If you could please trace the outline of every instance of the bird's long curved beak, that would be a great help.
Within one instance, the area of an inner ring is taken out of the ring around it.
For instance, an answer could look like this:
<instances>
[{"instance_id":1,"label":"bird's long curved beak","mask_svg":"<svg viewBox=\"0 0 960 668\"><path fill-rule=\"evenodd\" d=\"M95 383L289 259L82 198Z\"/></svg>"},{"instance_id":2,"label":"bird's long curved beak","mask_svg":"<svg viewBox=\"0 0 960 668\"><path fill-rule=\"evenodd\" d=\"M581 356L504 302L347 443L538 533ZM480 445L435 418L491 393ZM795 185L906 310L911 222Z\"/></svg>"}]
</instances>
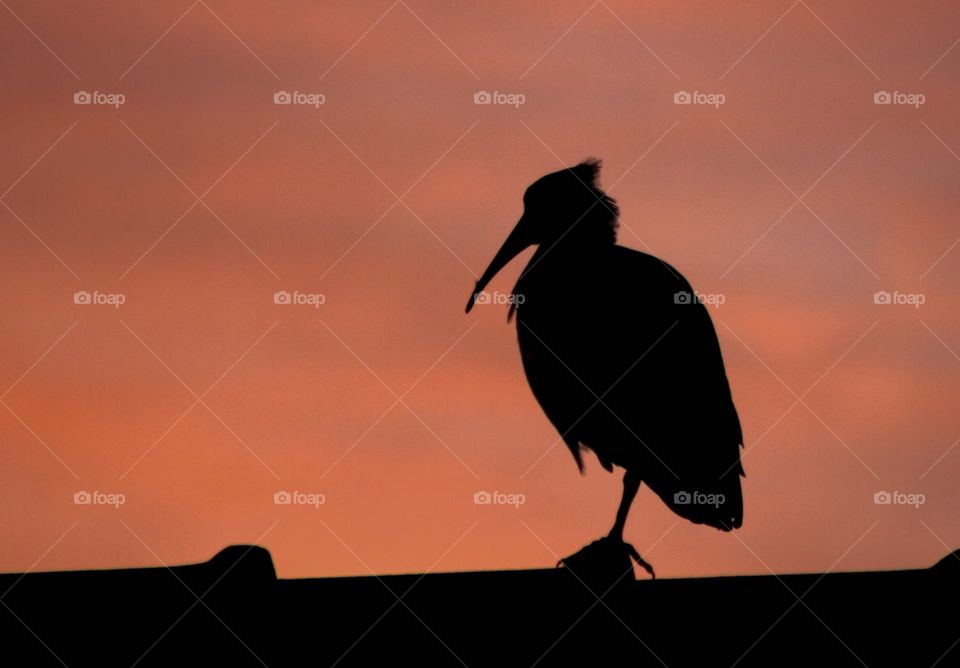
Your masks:
<instances>
[{"instance_id":1,"label":"bird's long curved beak","mask_svg":"<svg viewBox=\"0 0 960 668\"><path fill-rule=\"evenodd\" d=\"M475 285L474 290L467 303L465 311L469 313L476 302L478 297L495 275L515 257L532 243L525 234L526 226L525 215L518 222Z\"/></svg>"}]
</instances>

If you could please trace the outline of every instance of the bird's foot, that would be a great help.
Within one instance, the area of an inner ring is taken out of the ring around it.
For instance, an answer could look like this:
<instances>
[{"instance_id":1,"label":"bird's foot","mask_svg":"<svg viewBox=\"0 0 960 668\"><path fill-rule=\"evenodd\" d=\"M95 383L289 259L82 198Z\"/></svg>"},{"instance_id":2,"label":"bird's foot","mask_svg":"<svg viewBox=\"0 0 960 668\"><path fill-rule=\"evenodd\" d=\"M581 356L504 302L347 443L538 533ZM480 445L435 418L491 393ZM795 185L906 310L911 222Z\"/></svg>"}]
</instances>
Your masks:
<instances>
[{"instance_id":1,"label":"bird's foot","mask_svg":"<svg viewBox=\"0 0 960 668\"><path fill-rule=\"evenodd\" d=\"M635 580L631 559L641 566L655 580L655 573L653 568L637 551L633 546L620 539L608 536L593 542L575 553L560 560L557 565L569 569L576 576L589 585L598 585L605 591L621 583Z\"/></svg>"},{"instance_id":2,"label":"bird's foot","mask_svg":"<svg viewBox=\"0 0 960 668\"><path fill-rule=\"evenodd\" d=\"M621 544L625 547L629 554L636 562L640 566L650 575L652 580L656 578L655 572L651 564L644 559L632 545L621 540Z\"/></svg>"}]
</instances>

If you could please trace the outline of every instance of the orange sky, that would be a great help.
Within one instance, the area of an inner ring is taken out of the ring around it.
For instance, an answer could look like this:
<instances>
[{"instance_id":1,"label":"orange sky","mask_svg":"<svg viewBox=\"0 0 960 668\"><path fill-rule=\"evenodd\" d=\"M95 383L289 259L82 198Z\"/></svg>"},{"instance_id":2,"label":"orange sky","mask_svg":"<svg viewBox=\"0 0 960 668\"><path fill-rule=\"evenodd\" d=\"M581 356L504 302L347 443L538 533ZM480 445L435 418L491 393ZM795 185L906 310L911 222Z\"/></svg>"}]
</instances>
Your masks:
<instances>
[{"instance_id":1,"label":"orange sky","mask_svg":"<svg viewBox=\"0 0 960 668\"><path fill-rule=\"evenodd\" d=\"M445 3L419 0L264 4L216 0L60 5L9 0L0 12L4 92L0 110L0 309L1 571L92 568L200 561L229 543L258 542L270 549L282 577L545 566L609 530L621 485L589 456L583 478L528 390L504 305L462 311L471 287L520 214L522 189L539 176L592 155L604 159L603 181L622 208L620 243L656 254L678 267L700 292L725 296L713 315L746 438L745 526L733 535L679 521L646 489L637 497L626 535L664 576L924 567L960 545L958 506L960 351L958 210L960 186L960 7L934 2L746 2L691 2ZM521 507L474 505L479 489L524 495ZM523 94L523 105L475 105L472 96L480 90ZM874 504L878 490L925 495L921 507ZM719 107L673 104L677 91L723 94ZM74 504L80 490L124 495L121 507ZM273 304L276 290L324 295L320 306ZM77 91L123 94L122 106L73 104ZM324 495L321 506L273 504L279 490ZM877 290L924 296L922 306L873 304ZM123 294L123 305L74 304L75 291ZM320 106L273 104L280 91L323 94ZM923 94L923 105L873 104L878 91ZM491 289L509 291L526 254L496 279Z\"/></svg>"}]
</instances>

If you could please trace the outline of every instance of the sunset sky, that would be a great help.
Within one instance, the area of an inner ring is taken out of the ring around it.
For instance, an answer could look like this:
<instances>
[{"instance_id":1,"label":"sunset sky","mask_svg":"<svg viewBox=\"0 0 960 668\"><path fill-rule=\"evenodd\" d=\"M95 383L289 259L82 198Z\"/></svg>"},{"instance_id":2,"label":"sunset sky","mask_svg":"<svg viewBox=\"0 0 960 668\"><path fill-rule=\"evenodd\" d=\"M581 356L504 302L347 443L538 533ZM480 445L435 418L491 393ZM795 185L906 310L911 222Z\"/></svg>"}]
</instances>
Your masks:
<instances>
[{"instance_id":1,"label":"sunset sky","mask_svg":"<svg viewBox=\"0 0 960 668\"><path fill-rule=\"evenodd\" d=\"M227 544L258 543L270 549L281 577L545 567L609 530L622 484L588 453L583 478L527 387L506 305L462 309L474 283L521 213L523 189L540 176L594 155L603 160L602 183L621 206L620 243L668 260L703 294L723 296L711 310L746 439L743 528L730 535L678 519L645 487L637 497L625 535L664 577L926 567L960 545L960 282L960 4L944 2L741 2L591 2L227 2L223 0L58 3L5 0L0 8L3 95L0 104L0 505L0 572L156 565L204 561ZM474 504L478 490L523 496L520 506ZM489 289L509 292L530 250L498 276ZM325 503L274 504L283 490ZM274 303L277 291L297 292L305 304ZM888 492L919 503L874 503L878 492ZM481 91L499 94L491 105L474 103ZM901 303L874 303L879 290ZM98 503L74 503L84 490Z\"/></svg>"}]
</instances>

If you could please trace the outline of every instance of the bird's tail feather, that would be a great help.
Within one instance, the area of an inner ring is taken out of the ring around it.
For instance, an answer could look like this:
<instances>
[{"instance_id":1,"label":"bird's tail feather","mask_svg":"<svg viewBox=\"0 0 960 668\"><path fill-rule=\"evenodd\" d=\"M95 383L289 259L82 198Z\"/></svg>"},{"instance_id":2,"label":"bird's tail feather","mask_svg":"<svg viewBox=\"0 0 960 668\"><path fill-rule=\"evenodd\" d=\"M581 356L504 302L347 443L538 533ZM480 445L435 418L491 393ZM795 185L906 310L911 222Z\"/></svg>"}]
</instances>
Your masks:
<instances>
[{"instance_id":1,"label":"bird's tail feather","mask_svg":"<svg viewBox=\"0 0 960 668\"><path fill-rule=\"evenodd\" d=\"M565 443L570 450L578 467L578 470L582 476L585 472L580 443L577 439L568 436L564 436L563 439Z\"/></svg>"},{"instance_id":2,"label":"bird's tail feather","mask_svg":"<svg viewBox=\"0 0 960 668\"><path fill-rule=\"evenodd\" d=\"M743 520L743 502L739 470L733 470L718 481L707 481L675 480L667 484L657 484L653 481L647 481L652 490L657 493L667 506L680 516L696 524L704 524L725 531L741 528Z\"/></svg>"}]
</instances>

